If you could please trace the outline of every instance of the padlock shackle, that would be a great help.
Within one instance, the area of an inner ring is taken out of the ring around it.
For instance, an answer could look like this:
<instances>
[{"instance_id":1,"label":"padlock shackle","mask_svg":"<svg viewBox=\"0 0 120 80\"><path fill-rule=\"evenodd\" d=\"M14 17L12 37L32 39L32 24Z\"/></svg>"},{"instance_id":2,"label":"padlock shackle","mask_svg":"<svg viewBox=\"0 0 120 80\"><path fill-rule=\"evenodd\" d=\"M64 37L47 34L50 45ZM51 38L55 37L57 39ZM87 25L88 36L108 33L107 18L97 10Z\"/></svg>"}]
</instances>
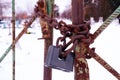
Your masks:
<instances>
[{"instance_id":1,"label":"padlock shackle","mask_svg":"<svg viewBox=\"0 0 120 80\"><path fill-rule=\"evenodd\" d=\"M63 57L64 57L68 55L73 49L74 51L76 44L77 46L78 40L81 40L85 38L85 36L83 35L78 35L76 36L71 37L71 39L67 44L66 41L66 37L65 36L63 37L59 37L56 42L56 46L59 47L61 47L61 51L65 53L61 55L63 55ZM73 43L72 47L66 50L65 50L68 46L72 44ZM61 41L62 42L63 40L63 45L59 45L59 41Z\"/></svg>"},{"instance_id":2,"label":"padlock shackle","mask_svg":"<svg viewBox=\"0 0 120 80\"><path fill-rule=\"evenodd\" d=\"M71 48L67 49L64 53L63 56L67 56L68 54L72 52L72 49L73 51L78 43L78 40L76 40L73 44ZM66 49L66 48L65 47L65 49Z\"/></svg>"},{"instance_id":3,"label":"padlock shackle","mask_svg":"<svg viewBox=\"0 0 120 80\"><path fill-rule=\"evenodd\" d=\"M59 47L59 41L61 41L62 42L63 40L63 47L66 43L66 42L65 38L67 37L58 37L56 42L56 46Z\"/></svg>"}]
</instances>

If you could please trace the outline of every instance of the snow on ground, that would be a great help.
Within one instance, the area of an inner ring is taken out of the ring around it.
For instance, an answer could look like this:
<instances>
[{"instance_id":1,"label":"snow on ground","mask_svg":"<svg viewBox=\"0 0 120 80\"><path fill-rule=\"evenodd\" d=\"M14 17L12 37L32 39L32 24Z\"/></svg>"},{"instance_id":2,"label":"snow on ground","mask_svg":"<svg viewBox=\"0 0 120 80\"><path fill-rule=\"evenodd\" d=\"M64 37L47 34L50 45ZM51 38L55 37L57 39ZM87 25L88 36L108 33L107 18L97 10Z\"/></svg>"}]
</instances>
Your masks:
<instances>
[{"instance_id":1,"label":"snow on ground","mask_svg":"<svg viewBox=\"0 0 120 80\"><path fill-rule=\"evenodd\" d=\"M20 39L16 45L16 80L31 80L29 79L33 80L42 79L42 74L41 74L43 71L43 47L44 49L43 45L43 43L44 45L43 40L37 40L37 38L41 37L40 28L36 28L38 29L34 29L35 34L24 34L21 39ZM1 76L0 76L0 80L12 80L11 73L12 73L11 69L12 71L12 52L10 52L3 61L4 62L0 63L0 75L3 75ZM11 43L11 35L8 35L8 29L0 29L0 32L1 36L0 34L1 39L0 44L0 55L4 54L3 53L8 47ZM18 27L17 32L21 32L20 31Z\"/></svg>"},{"instance_id":2,"label":"snow on ground","mask_svg":"<svg viewBox=\"0 0 120 80\"><path fill-rule=\"evenodd\" d=\"M16 45L16 80L43 80L43 71L44 45L44 40L38 40L36 39L42 37L40 26L39 28L38 25L34 27L36 28L29 28L29 31L33 32L35 34L24 34L21 38ZM118 61L120 60L119 55L120 57L120 49L119 51L120 39L119 35L120 33L120 25L117 20L114 20L109 26L94 42L91 46L96 48L96 52L114 68L119 72L120 72L120 65ZM114 77L98 63L93 59L89 59L88 62L90 70L90 80L118 80ZM8 55L5 58L0 64L0 80L12 80L12 51L10 51ZM8 47L11 43L12 40L11 35L7 35L9 34L9 30L7 27L6 29L0 28L0 58L4 52ZM53 69L52 80L74 80L74 72L71 72L69 73L58 70ZM91 27L92 27L91 32L92 33L103 23L101 22L96 23L92 22ZM55 39L58 37L59 31L55 30L54 33L54 42L55 44ZM16 28L16 34L18 34L22 29L23 28ZM66 20L64 20L69 23L71 22Z\"/></svg>"},{"instance_id":3,"label":"snow on ground","mask_svg":"<svg viewBox=\"0 0 120 80\"><path fill-rule=\"evenodd\" d=\"M101 32L103 33L99 35L101 36L97 36L99 37L94 41L95 42L91 45L96 48L96 53L106 61L116 70L120 73L120 65L118 61L119 61L120 53L119 55L120 51L119 49L120 41L119 43L120 39L119 35L120 33L120 24L118 24L118 20L117 19L113 21L104 31L105 32ZM93 79L100 80L118 80L109 73L108 72L108 71L103 68L100 64L95 61L96 60L90 59L92 60L88 60L90 69L91 80L95 80ZM97 29L94 28L98 28L101 23L94 23L90 26L92 26L91 32L95 32L93 31Z\"/></svg>"}]
</instances>

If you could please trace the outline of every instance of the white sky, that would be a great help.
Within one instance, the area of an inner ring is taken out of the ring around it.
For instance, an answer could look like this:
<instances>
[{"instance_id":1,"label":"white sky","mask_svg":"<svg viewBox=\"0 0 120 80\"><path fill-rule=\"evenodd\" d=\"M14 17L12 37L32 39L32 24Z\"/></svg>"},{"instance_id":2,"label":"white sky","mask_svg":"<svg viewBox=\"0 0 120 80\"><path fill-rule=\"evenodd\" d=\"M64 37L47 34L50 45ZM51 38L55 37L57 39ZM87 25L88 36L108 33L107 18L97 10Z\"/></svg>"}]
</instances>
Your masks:
<instances>
[{"instance_id":1,"label":"white sky","mask_svg":"<svg viewBox=\"0 0 120 80\"><path fill-rule=\"evenodd\" d=\"M21 11L25 11L29 13L30 11L30 14L33 10L35 5L38 0L15 0L15 5L16 13ZM10 9L8 9L7 11L3 11L5 12L5 15L11 15L11 6ZM12 0L2 0L8 2L12 2Z\"/></svg>"},{"instance_id":2,"label":"white sky","mask_svg":"<svg viewBox=\"0 0 120 80\"><path fill-rule=\"evenodd\" d=\"M20 10L26 10L27 11L28 10L29 11L30 7L31 9L34 9L34 6L38 0L16 0L16 8L19 8ZM71 0L64 0L64 2L60 0L55 0L55 4L57 4L59 6L59 12L61 13L61 12L63 12L63 10L67 8L67 5L70 5L71 4ZM22 2L22 3L21 2ZM20 3L21 3L21 4Z\"/></svg>"},{"instance_id":3,"label":"white sky","mask_svg":"<svg viewBox=\"0 0 120 80\"><path fill-rule=\"evenodd\" d=\"M17 12L22 11L27 11L29 13L30 11L30 14L33 10L35 5L38 0L16 0L16 11L19 11Z\"/></svg>"},{"instance_id":4,"label":"white sky","mask_svg":"<svg viewBox=\"0 0 120 80\"><path fill-rule=\"evenodd\" d=\"M25 11L29 13L30 12L31 13L33 11L34 7L36 4L36 2L39 0L15 0L15 3L16 13L21 11ZM71 4L71 0L64 0L64 4L63 1L59 0L55 0L55 5L56 3L59 7L59 12L61 13L66 9L69 7L67 6ZM11 13L11 9L9 10L7 10L7 13L5 10L6 14L4 15L10 15ZM12 0L11 0L5 0L3 1L12 2Z\"/></svg>"}]
</instances>

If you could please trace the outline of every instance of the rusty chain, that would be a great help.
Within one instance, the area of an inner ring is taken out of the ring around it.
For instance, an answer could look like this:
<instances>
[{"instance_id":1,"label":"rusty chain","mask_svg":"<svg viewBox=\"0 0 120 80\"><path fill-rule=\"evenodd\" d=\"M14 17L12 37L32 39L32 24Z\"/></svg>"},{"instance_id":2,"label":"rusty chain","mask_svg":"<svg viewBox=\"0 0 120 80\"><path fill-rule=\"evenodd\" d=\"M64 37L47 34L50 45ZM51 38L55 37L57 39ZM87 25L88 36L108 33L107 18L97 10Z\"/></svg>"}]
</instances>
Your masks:
<instances>
[{"instance_id":1,"label":"rusty chain","mask_svg":"<svg viewBox=\"0 0 120 80\"><path fill-rule=\"evenodd\" d=\"M42 18L40 19L46 22L47 22L48 26L52 28L54 28L60 31L60 32L63 36L58 38L57 40L57 44L59 41L63 42L62 47L63 52L61 53L60 57L62 58L66 57L66 55L73 51L75 51L76 45L80 46L78 45L79 43L83 46L78 48L80 48L81 52L82 50L81 54L74 54L77 55L77 59L79 59L79 61L84 58L90 59L92 57L96 60L105 68L117 78L120 79L120 74L108 64L99 56L95 53L95 48L91 48L89 47L91 43L93 43L95 38L100 34L113 19L114 18L119 14L120 7L114 12L115 13L111 15L108 20L106 20L102 27L101 27L93 34L92 34L89 32L91 27L90 26L90 22L82 22L84 23L79 25L67 24L63 21L62 20L58 22L56 19L50 17L46 14L45 14L42 12L43 10L42 11L43 5L41 0L37 5L34 10L37 16ZM86 62L85 64L86 60L83 61L85 61L84 63L80 63L79 68L81 65L81 69L85 70L85 67L88 71L87 63ZM66 43L66 39L67 37L70 38L70 41ZM70 44L74 44L68 49L67 49ZM88 73L86 75L88 78ZM62 46L60 45L59 45L60 47ZM80 52L79 50L78 53ZM78 62L77 64L79 64ZM85 72L84 70L83 72Z\"/></svg>"},{"instance_id":2,"label":"rusty chain","mask_svg":"<svg viewBox=\"0 0 120 80\"><path fill-rule=\"evenodd\" d=\"M43 11L44 5L42 1L39 1L36 6L35 5L34 11L38 17L41 17L41 21L42 20L46 22L47 22L49 27L52 27L60 31L60 33L64 36L62 37L57 38L62 42L63 42L63 51L65 51L65 52L64 55L65 56L73 50L74 50L76 43L77 45L76 40L78 41L78 40L86 44L86 49L87 47L86 52L86 58L90 58L90 54L89 53L95 50L89 48L89 46L92 42L93 43L94 36L93 38L93 36L89 31L91 27L90 26L90 22L84 22L84 23L79 25L67 24L63 21L62 20L58 22L57 19L53 18L52 18L48 15L43 13ZM71 44L73 43L72 47L68 49L67 48L66 52L65 49ZM66 37L69 37L70 39L70 40L67 44L66 41Z\"/></svg>"}]
</instances>

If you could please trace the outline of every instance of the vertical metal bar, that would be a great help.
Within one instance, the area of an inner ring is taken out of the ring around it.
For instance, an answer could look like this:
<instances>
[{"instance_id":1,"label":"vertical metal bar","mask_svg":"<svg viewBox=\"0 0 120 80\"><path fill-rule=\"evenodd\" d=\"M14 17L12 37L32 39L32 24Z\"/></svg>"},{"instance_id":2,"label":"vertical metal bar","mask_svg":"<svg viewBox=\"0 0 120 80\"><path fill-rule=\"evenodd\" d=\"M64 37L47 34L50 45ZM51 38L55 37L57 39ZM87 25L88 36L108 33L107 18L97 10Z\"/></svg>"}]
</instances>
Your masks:
<instances>
[{"instance_id":1,"label":"vertical metal bar","mask_svg":"<svg viewBox=\"0 0 120 80\"><path fill-rule=\"evenodd\" d=\"M42 80L52 80L52 69L44 66L44 79ZM49 46L50 45L53 43L49 40L52 40L52 38L49 39L45 39L44 44L45 42L44 47L45 47L44 50L44 63L46 58L46 57Z\"/></svg>"},{"instance_id":2,"label":"vertical metal bar","mask_svg":"<svg viewBox=\"0 0 120 80\"><path fill-rule=\"evenodd\" d=\"M12 0L12 43L14 43L15 39L15 0ZM12 47L13 54L12 59L13 63L12 67L13 73L12 71L13 75L12 79L15 80L15 45L13 46Z\"/></svg>"},{"instance_id":3,"label":"vertical metal bar","mask_svg":"<svg viewBox=\"0 0 120 80\"><path fill-rule=\"evenodd\" d=\"M46 38L45 37L44 44L45 42L44 47L45 47L44 50L44 63L45 61L48 50L49 46L53 44L53 28L50 28L47 24L47 27L49 31L48 35L46 35L50 37ZM46 10L47 14L51 17L54 17L52 16L53 12L52 14L53 11L53 8L54 0L45 0L46 2ZM44 66L44 79L42 80L52 80L52 69ZM43 34L43 36L44 36L44 35Z\"/></svg>"},{"instance_id":4,"label":"vertical metal bar","mask_svg":"<svg viewBox=\"0 0 120 80\"><path fill-rule=\"evenodd\" d=\"M77 24L82 24L84 20L83 13L83 0L72 0L72 24L79 25Z\"/></svg>"},{"instance_id":5,"label":"vertical metal bar","mask_svg":"<svg viewBox=\"0 0 120 80\"><path fill-rule=\"evenodd\" d=\"M6 50L3 54L1 58L0 59L0 64L3 60L7 55L12 48L12 46L14 46L17 42L27 30L27 29L32 23L36 18L38 16L35 15L33 16L32 17L28 23L24 28L18 35L15 40Z\"/></svg>"},{"instance_id":6,"label":"vertical metal bar","mask_svg":"<svg viewBox=\"0 0 120 80\"><path fill-rule=\"evenodd\" d=\"M84 49L83 51L84 46L83 48L84 45L85 44L79 41L78 42L77 46L76 44L75 53L75 58L74 65L75 71L74 69L75 73L74 79L77 80L89 80L89 71L87 62L84 55ZM84 22L83 9L83 4L84 0L72 0L72 24L77 25L82 24Z\"/></svg>"}]
</instances>

